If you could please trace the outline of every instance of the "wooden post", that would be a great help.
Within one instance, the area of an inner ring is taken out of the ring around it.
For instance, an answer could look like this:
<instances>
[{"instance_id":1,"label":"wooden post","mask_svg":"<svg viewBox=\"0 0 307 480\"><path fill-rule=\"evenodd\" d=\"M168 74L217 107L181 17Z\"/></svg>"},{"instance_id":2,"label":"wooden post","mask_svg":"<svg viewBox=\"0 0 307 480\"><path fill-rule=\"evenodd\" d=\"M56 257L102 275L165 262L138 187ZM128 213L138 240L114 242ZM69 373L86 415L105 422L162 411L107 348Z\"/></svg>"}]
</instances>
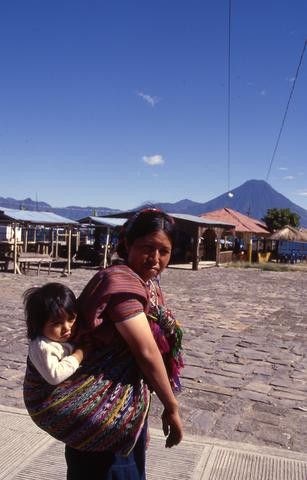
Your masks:
<instances>
[{"instance_id":1,"label":"wooden post","mask_svg":"<svg viewBox=\"0 0 307 480\"><path fill-rule=\"evenodd\" d=\"M108 227L107 230L106 240L105 244L104 253L103 267L106 268L107 264L107 256L109 243L110 233L110 227Z\"/></svg>"},{"instance_id":2,"label":"wooden post","mask_svg":"<svg viewBox=\"0 0 307 480\"><path fill-rule=\"evenodd\" d=\"M80 230L77 230L76 235L76 252L78 252L80 245Z\"/></svg>"},{"instance_id":3,"label":"wooden post","mask_svg":"<svg viewBox=\"0 0 307 480\"><path fill-rule=\"evenodd\" d=\"M14 253L13 251L14 257L14 274L19 273L17 274L21 274L21 272L18 265L18 255L17 248L18 250L17 235L17 225L15 222L14 227Z\"/></svg>"},{"instance_id":4,"label":"wooden post","mask_svg":"<svg viewBox=\"0 0 307 480\"><path fill-rule=\"evenodd\" d=\"M51 249L50 253L53 258L55 258L54 245L54 231L53 227L50 227L50 237Z\"/></svg>"},{"instance_id":5,"label":"wooden post","mask_svg":"<svg viewBox=\"0 0 307 480\"><path fill-rule=\"evenodd\" d=\"M251 265L252 261L252 233L250 233L250 237L248 243L248 261Z\"/></svg>"},{"instance_id":6,"label":"wooden post","mask_svg":"<svg viewBox=\"0 0 307 480\"><path fill-rule=\"evenodd\" d=\"M71 227L68 227L67 247L67 266L68 274L71 274L71 232Z\"/></svg>"},{"instance_id":7,"label":"wooden post","mask_svg":"<svg viewBox=\"0 0 307 480\"><path fill-rule=\"evenodd\" d=\"M25 235L24 246L24 250L25 254L27 252L28 244L28 225L26 225L25 230Z\"/></svg>"},{"instance_id":8,"label":"wooden post","mask_svg":"<svg viewBox=\"0 0 307 480\"><path fill-rule=\"evenodd\" d=\"M221 238L219 229L216 228L215 230L216 236L216 266L219 266L220 264L220 238Z\"/></svg>"},{"instance_id":9,"label":"wooden post","mask_svg":"<svg viewBox=\"0 0 307 480\"><path fill-rule=\"evenodd\" d=\"M199 244L200 230L199 226L196 225L195 231L193 237L193 245L192 264L192 269L194 270L198 270L199 262Z\"/></svg>"},{"instance_id":10,"label":"wooden post","mask_svg":"<svg viewBox=\"0 0 307 480\"><path fill-rule=\"evenodd\" d=\"M18 273L17 272L17 228L15 223L14 226L14 253L13 251L14 259L14 274Z\"/></svg>"},{"instance_id":11,"label":"wooden post","mask_svg":"<svg viewBox=\"0 0 307 480\"><path fill-rule=\"evenodd\" d=\"M58 258L58 252L59 248L58 250L59 244L58 246L59 239L58 226L56 229L56 238L55 253L55 257Z\"/></svg>"}]
</instances>

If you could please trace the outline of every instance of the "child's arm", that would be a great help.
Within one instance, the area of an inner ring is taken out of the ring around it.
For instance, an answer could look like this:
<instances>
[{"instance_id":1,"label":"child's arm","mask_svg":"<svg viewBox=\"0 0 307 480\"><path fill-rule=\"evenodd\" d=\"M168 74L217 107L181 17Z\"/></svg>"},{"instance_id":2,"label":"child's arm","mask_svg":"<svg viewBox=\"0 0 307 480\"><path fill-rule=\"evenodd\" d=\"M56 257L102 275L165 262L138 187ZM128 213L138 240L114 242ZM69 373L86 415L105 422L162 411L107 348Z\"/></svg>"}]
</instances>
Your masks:
<instances>
[{"instance_id":1,"label":"child's arm","mask_svg":"<svg viewBox=\"0 0 307 480\"><path fill-rule=\"evenodd\" d=\"M51 385L56 385L70 377L77 369L83 359L83 353L82 349L78 348L70 355L63 357L62 346L54 342L50 343L42 339L37 339L30 342L29 347L29 358L43 378Z\"/></svg>"},{"instance_id":2,"label":"child's arm","mask_svg":"<svg viewBox=\"0 0 307 480\"><path fill-rule=\"evenodd\" d=\"M82 362L85 354L85 351L79 346L78 348L77 346L71 355L71 356L75 357L79 364Z\"/></svg>"}]
</instances>

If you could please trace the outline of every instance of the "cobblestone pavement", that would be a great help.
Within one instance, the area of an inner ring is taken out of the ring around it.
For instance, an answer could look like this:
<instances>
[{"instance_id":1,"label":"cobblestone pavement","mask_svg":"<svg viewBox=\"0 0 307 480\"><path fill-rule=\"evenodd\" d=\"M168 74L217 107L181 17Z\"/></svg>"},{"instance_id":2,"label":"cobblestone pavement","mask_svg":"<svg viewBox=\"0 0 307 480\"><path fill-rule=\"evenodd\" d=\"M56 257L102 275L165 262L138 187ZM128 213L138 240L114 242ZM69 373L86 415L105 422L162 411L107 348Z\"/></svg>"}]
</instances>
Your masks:
<instances>
[{"instance_id":1,"label":"cobblestone pavement","mask_svg":"<svg viewBox=\"0 0 307 480\"><path fill-rule=\"evenodd\" d=\"M185 330L184 342L186 367L182 378L183 390L179 396L186 432L223 439L284 448L300 452L307 452L307 302L306 298L307 274L303 272L265 272L258 270L230 268L211 268L198 271L169 269L163 273L162 286L169 306L173 309ZM33 272L20 276L0 272L0 405L23 407L22 386L27 350L22 304L22 294L26 288L50 281L60 281L68 285L78 294L94 272L86 269L75 269L70 277L62 277L57 273L52 273L48 277L44 271L38 277ZM161 405L154 398L151 415L151 425L160 426Z\"/></svg>"}]
</instances>

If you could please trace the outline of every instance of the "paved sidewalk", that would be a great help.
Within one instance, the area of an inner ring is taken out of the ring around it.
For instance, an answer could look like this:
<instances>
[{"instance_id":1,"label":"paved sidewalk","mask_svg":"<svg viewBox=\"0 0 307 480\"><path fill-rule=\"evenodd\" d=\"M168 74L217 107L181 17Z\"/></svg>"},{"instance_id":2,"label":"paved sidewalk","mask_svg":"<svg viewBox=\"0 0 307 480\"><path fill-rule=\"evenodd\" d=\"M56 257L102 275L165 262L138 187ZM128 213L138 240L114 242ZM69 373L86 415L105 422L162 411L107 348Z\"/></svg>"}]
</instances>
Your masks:
<instances>
[{"instance_id":1,"label":"paved sidewalk","mask_svg":"<svg viewBox=\"0 0 307 480\"><path fill-rule=\"evenodd\" d=\"M157 429L151 429L151 445L148 452L147 475L147 480L270 480L307 480L307 456L301 453L291 452L287 450L267 448L245 444L218 440L211 438L186 435L185 440L177 447L170 449L163 448L164 442L163 435ZM25 410L0 405L0 480L65 480L66 471L63 450L63 444L53 439L44 432L38 429L28 416Z\"/></svg>"}]
</instances>

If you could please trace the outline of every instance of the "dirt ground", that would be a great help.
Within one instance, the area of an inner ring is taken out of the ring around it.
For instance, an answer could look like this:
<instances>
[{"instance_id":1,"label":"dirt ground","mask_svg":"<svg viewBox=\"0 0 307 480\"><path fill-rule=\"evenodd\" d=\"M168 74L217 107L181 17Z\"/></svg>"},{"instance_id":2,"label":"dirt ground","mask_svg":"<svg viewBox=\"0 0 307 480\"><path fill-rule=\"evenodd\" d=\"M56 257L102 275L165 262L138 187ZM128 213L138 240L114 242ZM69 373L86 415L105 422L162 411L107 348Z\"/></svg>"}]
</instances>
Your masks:
<instances>
[{"instance_id":1,"label":"dirt ground","mask_svg":"<svg viewBox=\"0 0 307 480\"><path fill-rule=\"evenodd\" d=\"M212 267L197 271L169 268L162 275L162 285L168 305L174 312L184 327L185 368L182 377L183 390L179 397L186 432L225 439L279 447L307 453L307 302L306 298L307 276L306 272L273 272L250 269ZM48 277L45 271L38 276L33 272L23 275L0 272L0 405L23 407L22 386L27 350L22 304L22 295L26 288L52 281L60 281L71 287L77 295L95 272L78 267L69 277L61 277L60 272L53 272ZM150 424L160 426L161 405L155 397L152 405Z\"/></svg>"}]
</instances>

